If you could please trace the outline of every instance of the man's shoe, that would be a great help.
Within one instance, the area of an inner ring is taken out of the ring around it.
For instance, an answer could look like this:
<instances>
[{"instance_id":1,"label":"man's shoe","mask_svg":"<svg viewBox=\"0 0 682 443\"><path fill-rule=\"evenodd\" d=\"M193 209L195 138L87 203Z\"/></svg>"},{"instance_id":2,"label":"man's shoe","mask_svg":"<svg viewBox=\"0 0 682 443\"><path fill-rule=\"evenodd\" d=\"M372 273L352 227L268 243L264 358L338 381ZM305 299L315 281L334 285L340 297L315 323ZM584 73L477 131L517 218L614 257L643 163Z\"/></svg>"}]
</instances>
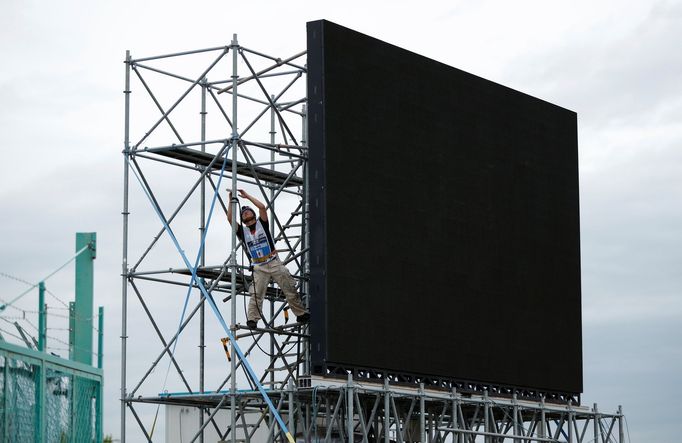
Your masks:
<instances>
[{"instance_id":1,"label":"man's shoe","mask_svg":"<svg viewBox=\"0 0 682 443\"><path fill-rule=\"evenodd\" d=\"M310 319L310 313L305 313L300 316L297 316L297 322L300 323L308 323Z\"/></svg>"},{"instance_id":2,"label":"man's shoe","mask_svg":"<svg viewBox=\"0 0 682 443\"><path fill-rule=\"evenodd\" d=\"M252 320L248 320L247 323L247 327L251 329L255 329L257 326L257 321Z\"/></svg>"}]
</instances>

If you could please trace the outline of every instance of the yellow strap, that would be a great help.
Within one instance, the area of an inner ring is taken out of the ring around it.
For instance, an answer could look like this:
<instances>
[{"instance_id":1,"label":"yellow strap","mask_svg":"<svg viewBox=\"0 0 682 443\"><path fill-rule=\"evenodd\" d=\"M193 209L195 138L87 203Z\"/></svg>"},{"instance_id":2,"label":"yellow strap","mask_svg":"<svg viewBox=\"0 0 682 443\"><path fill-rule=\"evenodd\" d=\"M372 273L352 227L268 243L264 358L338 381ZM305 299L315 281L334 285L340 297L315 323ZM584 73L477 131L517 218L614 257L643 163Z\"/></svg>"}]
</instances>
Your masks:
<instances>
[{"instance_id":1,"label":"yellow strap","mask_svg":"<svg viewBox=\"0 0 682 443\"><path fill-rule=\"evenodd\" d=\"M258 258L254 258L252 261L255 263L262 263L269 260L277 254L277 253L275 250L268 255L267 256Z\"/></svg>"}]
</instances>

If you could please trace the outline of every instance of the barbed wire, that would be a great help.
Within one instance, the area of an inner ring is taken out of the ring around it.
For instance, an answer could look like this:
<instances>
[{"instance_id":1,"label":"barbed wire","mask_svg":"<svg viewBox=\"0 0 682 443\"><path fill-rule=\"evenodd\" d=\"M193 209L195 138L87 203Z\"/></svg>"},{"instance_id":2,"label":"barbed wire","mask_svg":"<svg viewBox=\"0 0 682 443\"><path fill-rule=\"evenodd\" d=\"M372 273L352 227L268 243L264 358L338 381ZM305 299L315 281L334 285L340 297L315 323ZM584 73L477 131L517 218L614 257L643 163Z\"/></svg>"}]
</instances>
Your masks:
<instances>
[{"instance_id":1,"label":"barbed wire","mask_svg":"<svg viewBox=\"0 0 682 443\"><path fill-rule=\"evenodd\" d=\"M20 321L24 322L32 327L36 332L40 333L39 328L29 319L25 317L27 311L19 309L23 312L23 317L7 317L0 316L1 320L17 328L26 333L27 337L11 332L6 329L0 327L0 332L21 342L26 344L28 348L38 347L36 338L18 323ZM53 335L47 334L47 330L53 330L70 331L70 328L46 328L45 341L45 352L51 352L59 357L63 358L59 355L54 353L54 351L71 353L75 350L84 351L93 356L99 357L100 353L93 350L71 344ZM65 348L52 346L51 342L56 342L67 347ZM93 327L97 332L99 329ZM33 340L33 345L29 343Z\"/></svg>"},{"instance_id":2,"label":"barbed wire","mask_svg":"<svg viewBox=\"0 0 682 443\"><path fill-rule=\"evenodd\" d=\"M31 283L25 280L15 276L8 274L4 272L0 272L0 276L6 277L6 278L20 282L30 286L33 286L33 283Z\"/></svg>"},{"instance_id":3,"label":"barbed wire","mask_svg":"<svg viewBox=\"0 0 682 443\"><path fill-rule=\"evenodd\" d=\"M32 286L8 302L6 302L0 307L0 311L5 309L10 306L32 290L33 288L38 287L40 283L31 284L25 280L15 277L3 272L2 275L5 276L10 276L10 278L14 279L21 282L27 283ZM92 242L89 242L67 261L49 274L43 278L38 281L40 282L44 282L57 273L63 269L69 264L73 261L82 253L88 249L92 247Z\"/></svg>"},{"instance_id":4,"label":"barbed wire","mask_svg":"<svg viewBox=\"0 0 682 443\"><path fill-rule=\"evenodd\" d=\"M16 276L0 271L0 275L9 279L17 281L27 285L32 289L38 285ZM61 304L66 308L52 308L55 309L64 309L68 310L68 304L66 303L49 289L45 288L45 292L52 296L54 298ZM9 307L12 307L16 309L26 311L22 309L9 304ZM8 306L6 301L0 299L6 306Z\"/></svg>"},{"instance_id":5,"label":"barbed wire","mask_svg":"<svg viewBox=\"0 0 682 443\"><path fill-rule=\"evenodd\" d=\"M45 291L54 298L66 308L61 308L64 309L69 310L68 304L66 303L62 300L56 295L51 291L46 288ZM57 308L52 308L55 309Z\"/></svg>"},{"instance_id":6,"label":"barbed wire","mask_svg":"<svg viewBox=\"0 0 682 443\"><path fill-rule=\"evenodd\" d=\"M1 320L11 325L16 327L17 325L25 331L30 339L36 340L34 336L32 335L16 321L17 320L26 322L39 333L38 327L28 319L15 317L15 323L8 318L0 316L0 320ZM48 335L46 332L46 342L54 341L81 351L85 351L94 355L99 355L99 353L79 346L72 345L65 341L60 339L53 335ZM4 332L13 337L23 342L25 338L8 331L4 329L0 329L1 332ZM67 328L45 328L49 330L54 330L58 329L66 331L71 331ZM51 348L48 344L45 348Z\"/></svg>"},{"instance_id":7,"label":"barbed wire","mask_svg":"<svg viewBox=\"0 0 682 443\"><path fill-rule=\"evenodd\" d=\"M24 322L40 335L40 330L31 319L27 317L27 314L39 315L42 313L38 310L31 310L18 307L12 304L35 288L39 287L40 283L32 283L24 279L8 273L0 271L0 276L16 281L30 287L9 302L1 298L0 299L1 306L0 313L9 307L22 314L19 316L4 316L0 315L0 319L13 326L22 330L27 334L29 339L36 340L28 330L18 322ZM46 343L46 349L70 352L73 350L85 351L93 355L98 356L98 352L71 344L46 332L49 330L54 331L71 331L71 328L62 328L46 327L45 335ZM53 312L54 310L72 312L69 304L51 290L45 288L45 292L62 306L49 308L45 305L45 314L46 316L79 321L90 321L99 318L99 314L85 317L70 315L65 315ZM41 280L43 282L64 268L79 255L90 247L90 243L80 250L65 263ZM0 331L24 343L27 338L1 328ZM57 348L49 345L50 342L57 342L68 347L66 348ZM94 325L90 327L99 334L100 330Z\"/></svg>"},{"instance_id":8,"label":"barbed wire","mask_svg":"<svg viewBox=\"0 0 682 443\"><path fill-rule=\"evenodd\" d=\"M39 333L39 328L32 322L28 319L27 318L23 320L26 321L35 331Z\"/></svg>"},{"instance_id":9,"label":"barbed wire","mask_svg":"<svg viewBox=\"0 0 682 443\"><path fill-rule=\"evenodd\" d=\"M52 336L48 336L49 339L57 342L67 346L76 350L84 351L88 351L88 349L81 347L69 344L69 343ZM96 352L89 349L89 353L93 355L100 355Z\"/></svg>"},{"instance_id":10,"label":"barbed wire","mask_svg":"<svg viewBox=\"0 0 682 443\"><path fill-rule=\"evenodd\" d=\"M15 320L23 320L29 322L36 329L38 329L29 319L25 314L38 314L38 311L21 310L24 315L22 316L3 316L0 318ZM49 308L47 311L49 317L56 317L64 319L71 319L71 317L67 315L57 314L48 312L55 308ZM95 315L97 316L85 317L75 316L74 319L78 321L87 320L93 320L99 318L99 315ZM93 325L91 328L97 332L99 332L99 329ZM51 329L56 329L55 327Z\"/></svg>"},{"instance_id":11,"label":"barbed wire","mask_svg":"<svg viewBox=\"0 0 682 443\"><path fill-rule=\"evenodd\" d=\"M0 332L1 332L22 341L23 343L23 338L20 336L6 330L2 328L0 328Z\"/></svg>"}]
</instances>

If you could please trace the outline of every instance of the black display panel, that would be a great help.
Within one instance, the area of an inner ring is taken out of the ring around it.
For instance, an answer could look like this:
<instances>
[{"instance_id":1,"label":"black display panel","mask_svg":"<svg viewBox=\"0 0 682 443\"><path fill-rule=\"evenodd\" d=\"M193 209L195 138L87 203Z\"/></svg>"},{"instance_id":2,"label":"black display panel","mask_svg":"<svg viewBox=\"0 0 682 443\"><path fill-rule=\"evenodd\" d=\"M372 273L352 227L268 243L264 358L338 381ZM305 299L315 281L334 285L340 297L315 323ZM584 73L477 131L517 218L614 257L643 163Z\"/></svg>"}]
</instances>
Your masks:
<instances>
[{"instance_id":1,"label":"black display panel","mask_svg":"<svg viewBox=\"0 0 682 443\"><path fill-rule=\"evenodd\" d=\"M426 377L556 393L580 394L582 390L581 295L579 232L577 120L576 113L324 20L307 23L311 257L311 349L313 373L325 375L339 368L384 374Z\"/></svg>"}]
</instances>

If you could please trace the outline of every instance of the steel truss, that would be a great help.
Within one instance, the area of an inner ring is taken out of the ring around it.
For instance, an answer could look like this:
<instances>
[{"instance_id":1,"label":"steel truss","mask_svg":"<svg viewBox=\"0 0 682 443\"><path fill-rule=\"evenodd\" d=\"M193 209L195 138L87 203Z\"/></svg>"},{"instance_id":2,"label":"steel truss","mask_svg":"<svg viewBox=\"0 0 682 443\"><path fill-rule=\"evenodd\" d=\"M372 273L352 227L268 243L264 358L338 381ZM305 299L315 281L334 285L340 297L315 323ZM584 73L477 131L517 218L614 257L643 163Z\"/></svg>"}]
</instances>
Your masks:
<instances>
[{"instance_id":1,"label":"steel truss","mask_svg":"<svg viewBox=\"0 0 682 443\"><path fill-rule=\"evenodd\" d=\"M233 205L234 215L239 213L237 198L229 202L220 190L222 180L227 180L234 195L244 185L257 189L257 197L269 207L271 230L279 247L279 256L290 269L305 300L307 292L305 184L307 148L305 140L305 67L301 63L305 51L283 59L267 55L239 45L236 38L228 46L136 59L126 52L123 233L121 428L122 442L126 437L126 416L129 412L145 439L152 441L156 419L150 422L148 412L140 413L146 403L172 403L173 398L166 394L168 374L162 387L154 389L154 372L166 366L176 382L173 388L211 399L211 394L227 388L232 395L214 403L205 400L196 407L207 408L196 427L214 426L219 434L235 441L240 399L237 380L261 391L261 402L270 402L263 385L272 393L284 389L306 371L307 327L289 321L283 295L274 285L267 290L263 316L264 327L253 330L245 328L240 310L252 279L233 228L231 241L216 253L209 236L209 226L219 211L227 214L227 205ZM129 298L135 299L146 317L143 339L155 334L160 346L148 368L129 374L128 349L135 325L128 326ZM129 205L135 180L162 226L136 256L129 255L129 239L133 232ZM220 337L207 337L205 309L208 304L225 328L223 344L230 368L209 380L205 364L207 340L212 344ZM164 285L188 288L178 328L166 333L159 315L159 301L153 289ZM133 82L158 114L141 127L143 136L136 140L132 139L131 100ZM169 171L174 168L172 183L180 173L191 176L183 195L169 208L163 202L169 182L164 179L160 187L151 177L160 166ZM199 350L189 369L177 347L182 333L194 327L199 333ZM188 259L186 238L181 240L185 213L190 213L198 225L200 235L190 242L197 256ZM170 239L185 266L167 266L178 261L178 255L167 261L152 258L155 249L161 248L162 239ZM229 429L219 429L209 410L217 405L230 407L233 416ZM247 358L260 354L260 367L252 368ZM289 211L287 217L278 218L280 204ZM207 263L207 256L221 257L219 263ZM183 66L195 74L179 74ZM209 122L209 113L217 114L217 121ZM193 371L199 380L192 380L186 373ZM271 417L279 418L273 404ZM169 90L175 92L168 105ZM287 429L281 422L277 432ZM189 202L199 200L198 208ZM212 128L216 136L207 136ZM204 441L200 431L196 439Z\"/></svg>"},{"instance_id":2,"label":"steel truss","mask_svg":"<svg viewBox=\"0 0 682 443\"><path fill-rule=\"evenodd\" d=\"M286 389L272 391L271 395L292 433L302 442L449 442L453 443L542 442L569 442L573 443L608 442L625 442L624 418L621 407L614 413L601 413L595 403L592 408L562 404L554 404L488 396L486 391L483 395L465 396L454 390L450 393L423 389L423 385L418 388L402 388L388 384L358 383L350 378L346 384L325 379L313 379L312 387L301 387L290 383ZM273 421L258 393L244 391L239 394L236 413L240 420L237 428L244 431L238 441L262 441L252 439L260 427L267 427L271 441L281 441L273 430ZM172 404L190 407L206 407L212 417L226 406L229 392L198 396L179 395L163 399L155 398L140 398L140 402ZM258 420L249 422L243 418L256 415Z\"/></svg>"},{"instance_id":3,"label":"steel truss","mask_svg":"<svg viewBox=\"0 0 682 443\"><path fill-rule=\"evenodd\" d=\"M237 199L230 201L220 192L222 180L228 180L234 196L240 186L250 186L269 209L271 228L281 257L299 284L299 292L307 304L308 255L306 105L304 51L282 59L240 46L235 35L230 45L136 59L127 51L125 63L125 100L121 354L121 442L126 442L128 418L135 424L130 433L153 442L156 419L150 420L159 405L181 405L201 410L193 441L203 441L204 430L211 426L224 441L250 441L257 429L266 426L270 441L287 441L286 427L298 441L492 442L513 441L623 442L623 413L602 414L595 408L541 403L458 392L405 387L352 380L310 378L306 326L288 321L284 295L274 286L267 289L262 328L251 330L242 325L251 277L233 228L229 242L216 247L209 231L231 204L238 215ZM223 322L222 312L229 314L223 344L230 368L217 372L211 369L206 351L221 337L212 337L204 309L208 304ZM161 224L145 241L132 239L137 225L131 215L130 200L137 195ZM130 345L145 340L145 354L156 341L149 366L139 367L139 358L128 361ZM132 110L133 85L157 115L145 123L140 121L151 114ZM163 307L175 303L182 312L177 328L167 331ZM176 394L168 393L168 384L155 385L164 369L174 377ZM229 425L221 427L215 417L221 410L230 410ZM188 213L199 233L184 239ZM168 192L169 182L181 186L180 174L186 177L184 192ZM181 336L196 345L188 350L177 347ZM186 288L186 297L174 299L165 293ZM143 316L145 320L127 324L131 311ZM247 423L245 417L257 411L257 422ZM175 246L170 256L162 244ZM182 335L191 329L193 340ZM187 258L190 248L197 255ZM179 73L183 67L193 74Z\"/></svg>"}]
</instances>

